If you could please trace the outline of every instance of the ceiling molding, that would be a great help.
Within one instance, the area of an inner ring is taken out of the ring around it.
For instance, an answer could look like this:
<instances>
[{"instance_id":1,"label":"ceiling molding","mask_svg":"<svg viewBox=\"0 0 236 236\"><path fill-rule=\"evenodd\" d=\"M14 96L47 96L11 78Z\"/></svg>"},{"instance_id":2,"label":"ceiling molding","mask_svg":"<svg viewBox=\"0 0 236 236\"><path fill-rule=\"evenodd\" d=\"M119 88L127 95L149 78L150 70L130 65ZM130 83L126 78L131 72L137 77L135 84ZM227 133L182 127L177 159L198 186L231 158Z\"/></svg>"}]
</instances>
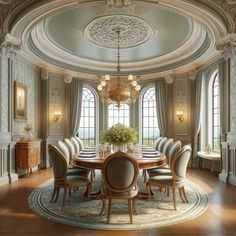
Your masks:
<instances>
[{"instance_id":1,"label":"ceiling molding","mask_svg":"<svg viewBox=\"0 0 236 236\"><path fill-rule=\"evenodd\" d=\"M227 34L235 32L235 21L236 7L234 1L214 0L201 0L197 1L193 0L161 0L145 2L145 4L158 4L193 20L194 24L194 29L190 39L177 49L159 57L142 61L130 62L121 64L122 72L124 75L130 72L143 74L148 78L152 78L160 74L164 71L174 70L175 72L189 70L189 68L199 68L214 60L220 56L220 52L216 48L217 43L223 40ZM10 32L11 36L17 40L22 41L21 54L28 58L38 65L46 65L54 70L75 74L81 77L89 77L94 78L95 74L100 75L106 72L112 73L116 73L115 67L115 63L93 61L70 54L57 47L47 40L43 31L43 26L42 21L50 16L66 10L71 9L76 6L94 3L99 4L105 2L100 0L94 1L70 0L63 0L59 1L55 0L48 1L24 0L26 1L10 0L4 5L9 10L0 17L0 22L3 26L0 30L0 43L2 43L7 32ZM0 15L2 10L0 6ZM141 1L135 1L140 3Z\"/></svg>"}]
</instances>

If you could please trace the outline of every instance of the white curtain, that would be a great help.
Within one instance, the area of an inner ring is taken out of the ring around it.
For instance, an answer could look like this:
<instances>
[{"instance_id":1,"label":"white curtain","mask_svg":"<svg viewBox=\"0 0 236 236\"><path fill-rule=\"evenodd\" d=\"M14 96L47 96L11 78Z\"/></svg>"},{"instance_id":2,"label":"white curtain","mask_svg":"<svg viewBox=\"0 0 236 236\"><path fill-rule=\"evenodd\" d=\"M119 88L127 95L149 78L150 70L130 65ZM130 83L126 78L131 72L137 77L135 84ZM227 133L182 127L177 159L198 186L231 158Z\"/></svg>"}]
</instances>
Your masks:
<instances>
[{"instance_id":1,"label":"white curtain","mask_svg":"<svg viewBox=\"0 0 236 236\"><path fill-rule=\"evenodd\" d=\"M158 123L160 131L160 136L164 137L165 136L166 136L167 127L167 123L166 104L166 93L165 80L163 79L159 80L156 80L155 83L155 91L156 101L157 115Z\"/></svg>"},{"instance_id":2,"label":"white curtain","mask_svg":"<svg viewBox=\"0 0 236 236\"><path fill-rule=\"evenodd\" d=\"M197 155L199 139L198 136L199 136L201 121L201 117L202 111L201 113L202 105L202 86L203 76L201 73L197 75L196 82L196 88L195 99L195 103L194 118L195 116L193 135L193 140L192 159L192 167L198 167L198 161Z\"/></svg>"},{"instance_id":3,"label":"white curtain","mask_svg":"<svg viewBox=\"0 0 236 236\"><path fill-rule=\"evenodd\" d=\"M81 110L82 104L82 99L83 85L83 81L77 79L73 79L71 85L71 90L70 88L71 93L70 106L70 121L71 119L70 130L71 136L75 136L77 133L79 129L80 123Z\"/></svg>"}]
</instances>

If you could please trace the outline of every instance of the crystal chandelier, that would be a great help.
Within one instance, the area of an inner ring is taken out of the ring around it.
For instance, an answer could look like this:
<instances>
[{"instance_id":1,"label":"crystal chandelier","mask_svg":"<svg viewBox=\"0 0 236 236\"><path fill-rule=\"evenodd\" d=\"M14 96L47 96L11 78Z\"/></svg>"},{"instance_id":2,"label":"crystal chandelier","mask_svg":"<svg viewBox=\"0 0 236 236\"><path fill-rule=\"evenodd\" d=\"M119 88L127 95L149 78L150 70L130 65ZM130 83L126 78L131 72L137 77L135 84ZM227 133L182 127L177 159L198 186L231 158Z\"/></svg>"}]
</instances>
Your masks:
<instances>
[{"instance_id":1,"label":"crystal chandelier","mask_svg":"<svg viewBox=\"0 0 236 236\"><path fill-rule=\"evenodd\" d=\"M138 97L141 86L138 84L133 75L129 75L126 79L120 77L120 33L121 29L119 28L112 29L117 33L118 37L118 44L117 65L117 76L116 78L112 78L108 75L102 76L101 79L100 83L97 87L97 89L101 98L102 102L106 102L109 104L114 104L118 107L125 103L126 104L134 103Z\"/></svg>"}]
</instances>

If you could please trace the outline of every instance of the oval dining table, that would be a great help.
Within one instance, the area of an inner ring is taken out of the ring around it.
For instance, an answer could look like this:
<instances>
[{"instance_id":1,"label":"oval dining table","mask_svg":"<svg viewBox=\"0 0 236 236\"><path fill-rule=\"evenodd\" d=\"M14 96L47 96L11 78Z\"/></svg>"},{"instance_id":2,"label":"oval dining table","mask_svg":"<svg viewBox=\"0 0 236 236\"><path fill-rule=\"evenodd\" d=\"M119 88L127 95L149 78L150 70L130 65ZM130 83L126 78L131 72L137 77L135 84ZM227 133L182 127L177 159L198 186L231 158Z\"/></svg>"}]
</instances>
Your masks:
<instances>
[{"instance_id":1,"label":"oval dining table","mask_svg":"<svg viewBox=\"0 0 236 236\"><path fill-rule=\"evenodd\" d=\"M98 156L85 157L85 156L79 153L78 153L73 156L72 161L73 165L89 169L93 169L102 170L104 161L105 161L105 158L101 158ZM154 157L142 157L144 156L138 157L136 158L138 165L139 169L150 169L154 168L159 167L165 164L166 158L165 154L161 153L160 153Z\"/></svg>"}]
</instances>

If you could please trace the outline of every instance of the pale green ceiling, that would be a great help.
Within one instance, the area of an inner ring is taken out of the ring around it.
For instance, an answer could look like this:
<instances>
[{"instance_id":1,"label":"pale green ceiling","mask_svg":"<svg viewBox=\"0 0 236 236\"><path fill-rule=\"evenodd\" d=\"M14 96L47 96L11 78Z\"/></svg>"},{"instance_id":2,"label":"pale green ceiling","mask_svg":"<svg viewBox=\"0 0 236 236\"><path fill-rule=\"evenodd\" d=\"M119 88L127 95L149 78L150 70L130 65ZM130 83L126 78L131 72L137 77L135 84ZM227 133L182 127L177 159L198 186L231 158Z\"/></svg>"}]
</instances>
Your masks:
<instances>
[{"instance_id":1,"label":"pale green ceiling","mask_svg":"<svg viewBox=\"0 0 236 236\"><path fill-rule=\"evenodd\" d=\"M186 42L186 41L191 34L193 26L191 21L183 16L157 5L140 3L136 2L135 5L135 9L133 15L140 17L152 26L155 33L147 42L135 47L123 49L121 51L121 61L128 62L141 61L158 57L174 50ZM95 18L103 15L103 6L98 4L92 4L88 5L83 5L71 10L68 10L48 18L45 22L45 30L50 40L64 50L80 57L90 59L96 61L112 62L116 61L117 55L117 50L98 46L87 39L83 34L84 27Z\"/></svg>"}]
</instances>

